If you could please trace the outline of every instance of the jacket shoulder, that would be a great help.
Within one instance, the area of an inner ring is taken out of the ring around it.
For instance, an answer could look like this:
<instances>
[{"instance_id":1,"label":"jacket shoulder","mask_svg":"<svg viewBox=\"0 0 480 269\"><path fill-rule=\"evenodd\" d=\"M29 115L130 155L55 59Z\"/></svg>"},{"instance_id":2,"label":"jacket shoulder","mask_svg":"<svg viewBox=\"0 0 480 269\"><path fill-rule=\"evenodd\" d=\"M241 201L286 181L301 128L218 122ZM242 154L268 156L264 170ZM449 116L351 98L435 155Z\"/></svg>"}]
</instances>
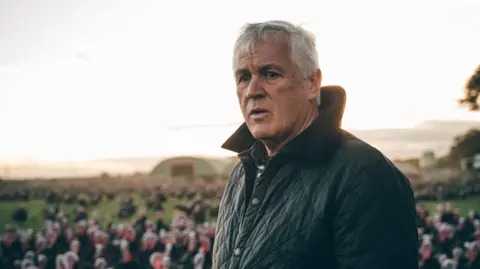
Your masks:
<instances>
[{"instance_id":1,"label":"jacket shoulder","mask_svg":"<svg viewBox=\"0 0 480 269\"><path fill-rule=\"evenodd\" d=\"M362 170L368 167L375 166L382 166L390 168L394 170L398 170L394 164L382 153L377 149L371 145L348 132L344 131L342 135L342 141L336 154L335 159L342 162L351 170Z\"/></svg>"},{"instance_id":2,"label":"jacket shoulder","mask_svg":"<svg viewBox=\"0 0 480 269\"><path fill-rule=\"evenodd\" d=\"M395 186L404 186L400 189L410 189L410 184L406 176L383 154L379 150L351 134L345 131L342 138L342 142L334 158L333 162L337 168L341 171L341 181L337 182L342 190L349 185L361 184L365 187L374 185L381 186L386 188Z\"/></svg>"}]
</instances>

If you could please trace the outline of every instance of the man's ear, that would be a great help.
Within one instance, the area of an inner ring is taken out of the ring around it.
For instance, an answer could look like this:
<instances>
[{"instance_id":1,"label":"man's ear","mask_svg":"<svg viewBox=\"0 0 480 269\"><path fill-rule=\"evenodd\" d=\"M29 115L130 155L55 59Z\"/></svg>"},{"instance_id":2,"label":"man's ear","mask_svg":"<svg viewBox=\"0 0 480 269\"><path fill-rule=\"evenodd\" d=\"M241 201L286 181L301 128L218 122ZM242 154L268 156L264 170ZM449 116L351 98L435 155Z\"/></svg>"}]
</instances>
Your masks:
<instances>
[{"instance_id":1,"label":"man's ear","mask_svg":"<svg viewBox=\"0 0 480 269\"><path fill-rule=\"evenodd\" d=\"M320 69L317 69L313 75L311 79L311 88L309 94L309 99L312 100L317 99L319 94L319 89L321 88L322 76Z\"/></svg>"},{"instance_id":2,"label":"man's ear","mask_svg":"<svg viewBox=\"0 0 480 269\"><path fill-rule=\"evenodd\" d=\"M322 78L322 74L320 69L318 67L317 70L315 72L313 79L313 83L316 89L319 89L321 86Z\"/></svg>"}]
</instances>

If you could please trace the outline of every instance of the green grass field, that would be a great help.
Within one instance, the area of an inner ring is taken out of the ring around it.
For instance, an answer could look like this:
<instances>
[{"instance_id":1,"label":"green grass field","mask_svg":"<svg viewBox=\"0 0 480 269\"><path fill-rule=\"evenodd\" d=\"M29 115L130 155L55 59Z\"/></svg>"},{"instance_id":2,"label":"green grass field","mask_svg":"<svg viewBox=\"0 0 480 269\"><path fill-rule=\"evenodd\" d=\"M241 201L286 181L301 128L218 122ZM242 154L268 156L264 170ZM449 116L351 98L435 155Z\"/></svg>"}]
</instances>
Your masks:
<instances>
[{"instance_id":1,"label":"green grass field","mask_svg":"<svg viewBox=\"0 0 480 269\"><path fill-rule=\"evenodd\" d=\"M19 207L23 207L26 208L29 214L27 222L23 225L23 228L39 228L43 226L44 220L43 216L44 202L39 200L34 201L22 202L0 202L0 233L3 233L6 224L11 223L11 217L13 210ZM116 215L119 209L119 197L116 200L112 201L103 200L98 206L89 208L89 212L97 212L100 221L105 220L109 216L114 221L118 221ZM464 200L457 200L449 201L461 210L462 215L466 215L469 210L472 209L480 211L480 197L474 197ZM188 202L172 198L170 198L164 206L164 212L167 219L169 222L175 206L179 204L185 204ZM73 211L74 206L68 205L62 205L61 208L64 213L68 215ZM437 202L424 202L425 205L430 212L434 212ZM144 200L138 196L133 196L139 208L145 204ZM149 218L154 219L154 212L149 211Z\"/></svg>"},{"instance_id":2,"label":"green grass field","mask_svg":"<svg viewBox=\"0 0 480 269\"><path fill-rule=\"evenodd\" d=\"M3 233L6 224L12 223L11 218L12 212L17 208L22 207L28 210L28 221L22 225L17 225L23 228L33 228L35 229L43 226L44 221L43 212L45 205L44 201L40 200L31 200L33 201L21 202L0 202L0 233ZM120 197L112 201L104 199L96 207L90 206L88 207L89 214L96 212L98 217L101 222L109 218L114 221L118 221L117 215L120 205ZM173 198L169 198L167 202L164 205L164 213L167 220L170 221L175 206L179 204L187 204L187 202ZM61 205L61 209L66 215L70 215L73 210L76 206L74 205ZM145 200L138 196L133 196L137 206L137 211L145 205ZM150 210L148 211L149 218L153 220L155 213ZM124 223L126 220L122 220Z\"/></svg>"},{"instance_id":3,"label":"green grass field","mask_svg":"<svg viewBox=\"0 0 480 269\"><path fill-rule=\"evenodd\" d=\"M455 207L460 209L462 215L464 215L468 214L468 211L472 209L478 211L476 212L480 212L480 196L475 196L477 197L471 197L467 199L463 200L458 200L444 201L447 202L451 202L454 206ZM436 205L441 202L423 202L424 206L425 205L429 212L431 212L435 211L436 207Z\"/></svg>"}]
</instances>

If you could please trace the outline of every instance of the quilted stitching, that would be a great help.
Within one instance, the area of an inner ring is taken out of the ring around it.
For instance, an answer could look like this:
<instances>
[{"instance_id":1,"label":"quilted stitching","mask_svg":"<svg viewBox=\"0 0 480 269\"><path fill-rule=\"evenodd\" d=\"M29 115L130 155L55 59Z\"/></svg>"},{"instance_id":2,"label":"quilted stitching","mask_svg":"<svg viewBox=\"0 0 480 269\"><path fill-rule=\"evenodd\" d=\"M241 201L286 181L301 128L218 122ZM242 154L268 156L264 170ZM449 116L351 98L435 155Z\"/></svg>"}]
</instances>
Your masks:
<instances>
[{"instance_id":1,"label":"quilted stitching","mask_svg":"<svg viewBox=\"0 0 480 269\"><path fill-rule=\"evenodd\" d=\"M292 171L289 175L277 175L281 180L274 185L269 187L269 191L275 192L271 195L272 202L263 201L267 203L264 214L258 216L254 222L253 230L248 239L242 257L234 257L240 260L241 268L254 268L265 258L276 253L282 253L282 249L285 245L295 241L296 238L302 237L302 233L296 232L293 233L287 230L294 227L299 230L310 229L316 215L310 210L300 210L297 204L300 200L303 204L300 208L321 208L316 206L312 206L313 193L317 193L307 186L301 186L309 180L303 180L301 173ZM235 212L235 206L227 206L223 208L227 210L220 211L222 221L219 225L217 232L216 241L217 246L214 255L216 262L217 268L229 268L237 262L231 262L234 246L226 247L226 244L235 244L235 238L231 238L232 231L227 231L232 227L239 227L242 220L240 217L241 212ZM231 202L234 198L244 189L236 190L232 188L229 194ZM281 227L284 216L291 216L288 222L291 222L291 227ZM268 239L278 242L275 246L266 245ZM256 253L262 253L262 256L256 256ZM288 238L281 238L283 233ZM221 256L224 260L218 260ZM286 211L290 213L281 214ZM280 232L280 234L273 234Z\"/></svg>"},{"instance_id":2,"label":"quilted stitching","mask_svg":"<svg viewBox=\"0 0 480 269\"><path fill-rule=\"evenodd\" d=\"M355 138L349 138L350 145L340 149L335 158L326 164L298 163L291 161L280 168L270 181L265 197L257 207L248 209L249 215L254 217L245 222L242 210L245 172L241 164L237 165L230 180L223 198L219 214L221 220L218 224L214 252L215 265L213 269L260 269L318 268L318 261L325 268L335 268L334 246L324 244L334 240L332 230L336 203L339 194L345 187L345 180L354 180L359 168L371 162L385 158L380 153L372 148L366 148L366 144ZM241 242L243 250L240 257L236 257L233 253L237 242ZM238 240L238 236L245 236L246 240ZM246 227L240 228L243 222ZM249 233L242 235L245 230ZM256 215L253 210L258 210ZM320 256L323 260L319 261Z\"/></svg>"}]
</instances>

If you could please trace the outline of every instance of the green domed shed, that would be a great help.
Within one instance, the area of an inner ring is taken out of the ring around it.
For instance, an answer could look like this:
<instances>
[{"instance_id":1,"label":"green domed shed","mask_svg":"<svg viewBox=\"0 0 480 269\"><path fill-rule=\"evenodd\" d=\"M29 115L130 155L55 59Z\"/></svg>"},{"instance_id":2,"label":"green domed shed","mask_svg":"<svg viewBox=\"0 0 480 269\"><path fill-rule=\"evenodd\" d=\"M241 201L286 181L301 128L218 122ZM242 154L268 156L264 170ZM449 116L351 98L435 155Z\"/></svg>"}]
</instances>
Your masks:
<instances>
[{"instance_id":1,"label":"green domed shed","mask_svg":"<svg viewBox=\"0 0 480 269\"><path fill-rule=\"evenodd\" d=\"M197 157L172 157L174 158L169 158L162 161L152 169L151 175L170 177L171 173L172 166L177 165L192 165L194 172L193 172L195 176L209 176L217 174L215 167L209 162L209 160Z\"/></svg>"}]
</instances>

